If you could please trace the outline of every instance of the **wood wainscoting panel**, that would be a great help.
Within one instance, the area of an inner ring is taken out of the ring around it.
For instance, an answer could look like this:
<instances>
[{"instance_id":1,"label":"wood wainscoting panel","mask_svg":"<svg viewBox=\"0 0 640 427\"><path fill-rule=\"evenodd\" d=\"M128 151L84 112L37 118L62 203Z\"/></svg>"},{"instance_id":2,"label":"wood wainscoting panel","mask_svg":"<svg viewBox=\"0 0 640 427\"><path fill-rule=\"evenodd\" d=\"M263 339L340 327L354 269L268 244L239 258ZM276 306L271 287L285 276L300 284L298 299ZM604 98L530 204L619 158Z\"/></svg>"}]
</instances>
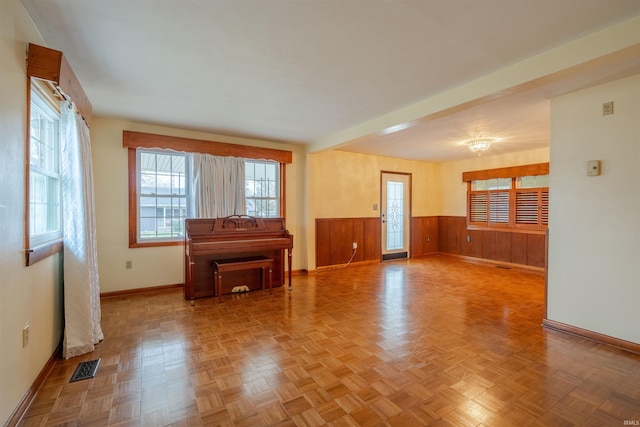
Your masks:
<instances>
[{"instance_id":1,"label":"wood wainscoting panel","mask_svg":"<svg viewBox=\"0 0 640 427\"><path fill-rule=\"evenodd\" d=\"M440 216L438 219L439 248L440 252L461 255L461 236L466 230L466 218L462 217L444 216Z\"/></svg>"},{"instance_id":2,"label":"wood wainscoting panel","mask_svg":"<svg viewBox=\"0 0 640 427\"><path fill-rule=\"evenodd\" d=\"M330 265L330 257L329 253L330 241L330 221L322 219L316 219L316 266L323 266Z\"/></svg>"},{"instance_id":3,"label":"wood wainscoting panel","mask_svg":"<svg viewBox=\"0 0 640 427\"><path fill-rule=\"evenodd\" d=\"M363 256L362 261L379 260L381 257L381 226L379 217L373 218L363 218L364 232L364 238L362 246L363 250L361 252Z\"/></svg>"},{"instance_id":4,"label":"wood wainscoting panel","mask_svg":"<svg viewBox=\"0 0 640 427\"><path fill-rule=\"evenodd\" d=\"M505 262L511 262L511 244L510 233L504 232L496 232L496 255L494 259L498 261Z\"/></svg>"},{"instance_id":5,"label":"wood wainscoting panel","mask_svg":"<svg viewBox=\"0 0 640 427\"><path fill-rule=\"evenodd\" d=\"M439 252L450 254L497 261L505 263L544 268L545 264L545 235L525 233L520 230L509 231L497 230L467 230L465 217L441 216L438 220Z\"/></svg>"},{"instance_id":6,"label":"wood wainscoting panel","mask_svg":"<svg viewBox=\"0 0 640 427\"><path fill-rule=\"evenodd\" d=\"M509 262L517 264L527 265L527 235L520 233L509 233L511 242L511 254Z\"/></svg>"},{"instance_id":7,"label":"wood wainscoting panel","mask_svg":"<svg viewBox=\"0 0 640 427\"><path fill-rule=\"evenodd\" d=\"M439 243L438 216L431 216L429 217L413 217L411 224L411 256L413 257L422 256L439 252Z\"/></svg>"},{"instance_id":8,"label":"wood wainscoting panel","mask_svg":"<svg viewBox=\"0 0 640 427\"><path fill-rule=\"evenodd\" d=\"M496 237L498 233L494 231L483 231L482 246L482 258L487 259L496 260Z\"/></svg>"},{"instance_id":9,"label":"wood wainscoting panel","mask_svg":"<svg viewBox=\"0 0 640 427\"><path fill-rule=\"evenodd\" d=\"M462 233L461 246L461 255L473 257L478 258L483 258L483 250L484 232L480 230L467 230L463 235Z\"/></svg>"},{"instance_id":10,"label":"wood wainscoting panel","mask_svg":"<svg viewBox=\"0 0 640 427\"><path fill-rule=\"evenodd\" d=\"M411 257L418 257L435 253L442 253L495 261L539 268L545 268L545 235L524 233L520 230L511 231L485 230L467 230L466 217L446 216L411 217ZM380 260L381 231L379 217L371 218L328 218L316 219L316 267L345 264L353 254L352 243L357 241L358 247L352 262Z\"/></svg>"},{"instance_id":11,"label":"wood wainscoting panel","mask_svg":"<svg viewBox=\"0 0 640 427\"><path fill-rule=\"evenodd\" d=\"M353 254L352 246L355 241L358 247L354 254L352 262L360 262L380 259L380 226L378 217L372 218L316 218L316 266L320 267L347 263Z\"/></svg>"},{"instance_id":12,"label":"wood wainscoting panel","mask_svg":"<svg viewBox=\"0 0 640 427\"><path fill-rule=\"evenodd\" d=\"M347 262L351 254L351 250L350 246L345 247L347 242L353 238L353 224L351 219L336 219L335 221L331 221L329 225L329 261L330 265L345 263Z\"/></svg>"},{"instance_id":13,"label":"wood wainscoting panel","mask_svg":"<svg viewBox=\"0 0 640 427\"><path fill-rule=\"evenodd\" d=\"M535 234L527 234L527 257L526 264L532 266L544 268L545 266L546 237L545 235Z\"/></svg>"}]
</instances>

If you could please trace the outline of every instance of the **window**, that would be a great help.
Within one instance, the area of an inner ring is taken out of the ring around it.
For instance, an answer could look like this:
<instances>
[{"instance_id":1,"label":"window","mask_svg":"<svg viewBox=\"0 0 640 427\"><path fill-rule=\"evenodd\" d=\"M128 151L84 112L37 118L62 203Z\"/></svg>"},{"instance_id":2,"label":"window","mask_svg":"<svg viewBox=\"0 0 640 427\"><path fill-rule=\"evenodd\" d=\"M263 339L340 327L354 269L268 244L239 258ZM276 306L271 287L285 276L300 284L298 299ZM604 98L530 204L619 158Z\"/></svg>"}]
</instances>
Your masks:
<instances>
[{"instance_id":1,"label":"window","mask_svg":"<svg viewBox=\"0 0 640 427\"><path fill-rule=\"evenodd\" d=\"M188 181L189 169L188 155L184 153L177 153L159 150L137 150L139 170L137 174L138 180L138 238L138 242L184 239L184 219L188 217L189 213L188 205L189 189Z\"/></svg>"},{"instance_id":2,"label":"window","mask_svg":"<svg viewBox=\"0 0 640 427\"><path fill-rule=\"evenodd\" d=\"M59 128L59 109L54 107L52 102L46 98L43 91L34 83L31 88L29 143L28 151L29 161L28 232L27 248L34 248L44 246L60 240L62 236L61 217L60 139Z\"/></svg>"},{"instance_id":3,"label":"window","mask_svg":"<svg viewBox=\"0 0 640 427\"><path fill-rule=\"evenodd\" d=\"M251 216L260 217L278 217L280 208L280 182L279 163L271 161L245 160L245 184L246 214Z\"/></svg>"},{"instance_id":4,"label":"window","mask_svg":"<svg viewBox=\"0 0 640 427\"><path fill-rule=\"evenodd\" d=\"M292 162L292 153L288 151L245 146L208 141L124 131L123 136L123 146L128 148L129 170L129 247L139 247L177 245L184 243L184 219L196 216L192 207L195 203L190 186L192 181L192 153L198 153L245 158L245 191L247 215L262 217L283 217L285 212L284 195L285 169L284 164Z\"/></svg>"},{"instance_id":5,"label":"window","mask_svg":"<svg viewBox=\"0 0 640 427\"><path fill-rule=\"evenodd\" d=\"M541 164L510 168L470 172L463 174L463 180L468 182L467 224L469 228L514 229L519 229L530 232L547 229L548 223L548 204L549 200L548 179L548 164Z\"/></svg>"}]
</instances>

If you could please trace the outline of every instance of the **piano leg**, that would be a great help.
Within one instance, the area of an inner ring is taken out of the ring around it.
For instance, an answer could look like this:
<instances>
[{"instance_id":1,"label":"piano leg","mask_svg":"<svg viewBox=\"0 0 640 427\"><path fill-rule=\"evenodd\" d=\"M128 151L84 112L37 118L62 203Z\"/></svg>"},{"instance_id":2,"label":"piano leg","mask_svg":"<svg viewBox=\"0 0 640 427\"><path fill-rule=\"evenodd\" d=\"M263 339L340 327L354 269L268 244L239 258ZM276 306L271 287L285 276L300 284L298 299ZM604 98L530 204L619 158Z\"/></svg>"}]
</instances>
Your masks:
<instances>
[{"instance_id":1,"label":"piano leg","mask_svg":"<svg viewBox=\"0 0 640 427\"><path fill-rule=\"evenodd\" d=\"M288 290L292 292L292 249L287 249L288 255Z\"/></svg>"}]
</instances>

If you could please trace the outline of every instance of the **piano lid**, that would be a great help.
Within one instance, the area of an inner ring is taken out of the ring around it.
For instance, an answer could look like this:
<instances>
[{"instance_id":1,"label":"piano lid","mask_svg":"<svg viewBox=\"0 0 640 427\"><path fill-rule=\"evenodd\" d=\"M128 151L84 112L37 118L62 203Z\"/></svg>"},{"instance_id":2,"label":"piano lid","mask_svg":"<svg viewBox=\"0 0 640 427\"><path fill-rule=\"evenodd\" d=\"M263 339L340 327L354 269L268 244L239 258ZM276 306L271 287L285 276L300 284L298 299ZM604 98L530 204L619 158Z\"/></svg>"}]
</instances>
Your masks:
<instances>
[{"instance_id":1,"label":"piano lid","mask_svg":"<svg viewBox=\"0 0 640 427\"><path fill-rule=\"evenodd\" d=\"M230 235L247 233L248 234L266 234L270 232L282 232L286 231L284 218L259 218L243 215L232 215L232 216L221 218L209 218L187 219L185 223L187 238L212 236L215 235Z\"/></svg>"}]
</instances>

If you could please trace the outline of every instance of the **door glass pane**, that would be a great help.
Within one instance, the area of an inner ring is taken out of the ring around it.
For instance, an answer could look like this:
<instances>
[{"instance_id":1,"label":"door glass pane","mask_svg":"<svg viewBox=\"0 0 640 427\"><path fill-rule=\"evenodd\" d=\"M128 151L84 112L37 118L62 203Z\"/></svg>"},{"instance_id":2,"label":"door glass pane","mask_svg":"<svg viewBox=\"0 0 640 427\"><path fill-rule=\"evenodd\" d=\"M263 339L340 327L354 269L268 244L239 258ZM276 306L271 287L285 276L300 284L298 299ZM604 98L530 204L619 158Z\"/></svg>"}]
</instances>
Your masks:
<instances>
[{"instance_id":1,"label":"door glass pane","mask_svg":"<svg viewBox=\"0 0 640 427\"><path fill-rule=\"evenodd\" d=\"M388 181L387 186L387 250L391 250L402 249L404 245L404 214L403 210L404 204L404 190L402 182L396 182Z\"/></svg>"}]
</instances>

